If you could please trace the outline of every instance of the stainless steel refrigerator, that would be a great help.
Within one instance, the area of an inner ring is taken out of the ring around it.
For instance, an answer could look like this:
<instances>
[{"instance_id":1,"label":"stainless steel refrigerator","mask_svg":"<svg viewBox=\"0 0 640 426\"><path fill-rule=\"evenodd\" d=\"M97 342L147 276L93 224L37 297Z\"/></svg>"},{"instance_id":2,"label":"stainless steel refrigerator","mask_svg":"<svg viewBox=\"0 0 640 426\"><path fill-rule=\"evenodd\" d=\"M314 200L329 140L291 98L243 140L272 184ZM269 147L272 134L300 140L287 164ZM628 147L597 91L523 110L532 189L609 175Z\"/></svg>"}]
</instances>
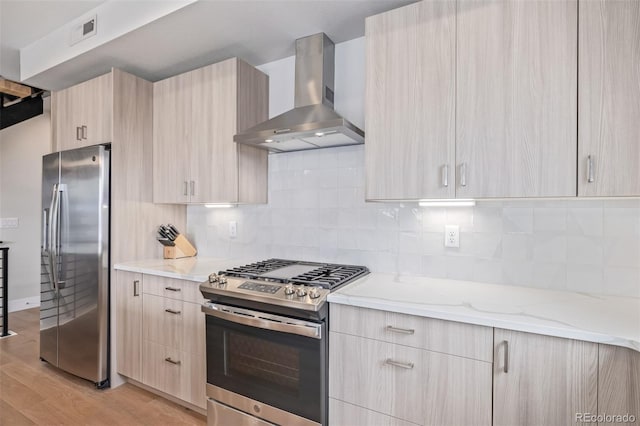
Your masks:
<instances>
[{"instance_id":1,"label":"stainless steel refrigerator","mask_svg":"<svg viewBox=\"0 0 640 426\"><path fill-rule=\"evenodd\" d=\"M109 385L108 357L109 289L110 158L109 146L97 145L47 155L43 156L42 193L42 239L41 250L42 258L40 324L40 358L70 373L94 382L100 389Z\"/></svg>"}]
</instances>

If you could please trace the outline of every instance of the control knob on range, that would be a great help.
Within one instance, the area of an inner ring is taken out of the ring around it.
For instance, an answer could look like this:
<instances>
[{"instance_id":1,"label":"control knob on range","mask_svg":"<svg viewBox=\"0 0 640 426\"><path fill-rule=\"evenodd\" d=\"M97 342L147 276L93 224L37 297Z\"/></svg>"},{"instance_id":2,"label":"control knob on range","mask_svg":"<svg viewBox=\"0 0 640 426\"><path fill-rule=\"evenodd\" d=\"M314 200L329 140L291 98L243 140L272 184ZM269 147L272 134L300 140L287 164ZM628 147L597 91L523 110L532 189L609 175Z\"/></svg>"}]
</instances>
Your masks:
<instances>
[{"instance_id":1,"label":"control knob on range","mask_svg":"<svg viewBox=\"0 0 640 426\"><path fill-rule=\"evenodd\" d=\"M211 274L210 274L208 278L209 284L213 286L215 283L219 282L219 278L217 274L213 273Z\"/></svg>"},{"instance_id":2,"label":"control knob on range","mask_svg":"<svg viewBox=\"0 0 640 426\"><path fill-rule=\"evenodd\" d=\"M284 287L284 291L285 295L291 295L295 293L295 288L290 284L289 284Z\"/></svg>"},{"instance_id":3,"label":"control knob on range","mask_svg":"<svg viewBox=\"0 0 640 426\"><path fill-rule=\"evenodd\" d=\"M219 276L218 279L218 285L221 287L225 286L227 284L227 280L225 276Z\"/></svg>"},{"instance_id":4,"label":"control knob on range","mask_svg":"<svg viewBox=\"0 0 640 426\"><path fill-rule=\"evenodd\" d=\"M303 287L298 287L296 291L296 295L299 297L303 297L307 295L307 292L305 288Z\"/></svg>"},{"instance_id":5,"label":"control knob on range","mask_svg":"<svg viewBox=\"0 0 640 426\"><path fill-rule=\"evenodd\" d=\"M313 299L319 298L320 297L320 293L317 287L312 287L309 291L308 293L310 298Z\"/></svg>"}]
</instances>

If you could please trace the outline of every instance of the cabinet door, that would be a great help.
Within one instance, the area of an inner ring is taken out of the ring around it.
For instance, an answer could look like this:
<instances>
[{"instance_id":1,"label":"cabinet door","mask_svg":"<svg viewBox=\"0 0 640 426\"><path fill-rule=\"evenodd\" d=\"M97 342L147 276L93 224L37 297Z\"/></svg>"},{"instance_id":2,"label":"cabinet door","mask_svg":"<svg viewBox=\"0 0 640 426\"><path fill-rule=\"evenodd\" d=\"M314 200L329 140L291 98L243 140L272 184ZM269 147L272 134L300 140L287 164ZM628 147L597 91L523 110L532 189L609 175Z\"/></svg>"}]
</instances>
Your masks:
<instances>
[{"instance_id":1,"label":"cabinet door","mask_svg":"<svg viewBox=\"0 0 640 426\"><path fill-rule=\"evenodd\" d=\"M496 328L494 338L494 355L493 424L509 426L528 425L547 425L552 426L576 424L576 413L597 413L598 344L500 329Z\"/></svg>"},{"instance_id":2,"label":"cabinet door","mask_svg":"<svg viewBox=\"0 0 640 426\"><path fill-rule=\"evenodd\" d=\"M626 414L635 416L635 421L627 424L638 426L640 422L640 352L622 347L599 344L598 397L598 413L602 415L619 415L623 416Z\"/></svg>"},{"instance_id":3,"label":"cabinet door","mask_svg":"<svg viewBox=\"0 0 640 426\"><path fill-rule=\"evenodd\" d=\"M115 305L116 325L115 336L116 344L117 372L138 381L142 380L142 327L143 309L141 283L142 279L142 274L120 271L116 271L116 278Z\"/></svg>"},{"instance_id":4,"label":"cabinet door","mask_svg":"<svg viewBox=\"0 0 640 426\"><path fill-rule=\"evenodd\" d=\"M577 113L577 2L573 0L540 1L481 0L460 0L458 4L457 35L456 160L458 165L456 196L460 198L475 197L536 197L576 195Z\"/></svg>"},{"instance_id":5,"label":"cabinet door","mask_svg":"<svg viewBox=\"0 0 640 426\"><path fill-rule=\"evenodd\" d=\"M192 73L186 73L154 83L153 115L153 199L155 203L187 203L190 198L190 165L191 101L191 87Z\"/></svg>"},{"instance_id":6,"label":"cabinet door","mask_svg":"<svg viewBox=\"0 0 640 426\"><path fill-rule=\"evenodd\" d=\"M236 202L238 194L238 167L237 146L233 139L236 129L237 94L236 59L231 59L192 71L192 113L191 117L192 135L191 177L193 189L190 202Z\"/></svg>"},{"instance_id":7,"label":"cabinet door","mask_svg":"<svg viewBox=\"0 0 640 426\"><path fill-rule=\"evenodd\" d=\"M640 78L640 2L636 0L596 0L580 2L579 49L579 125L578 188L580 196L640 196Z\"/></svg>"},{"instance_id":8,"label":"cabinet door","mask_svg":"<svg viewBox=\"0 0 640 426\"><path fill-rule=\"evenodd\" d=\"M82 145L91 145L107 143L112 142L112 99L113 97L112 72L77 85L77 94L72 101L76 104L75 109L77 116L81 118L80 127L84 126L82 129Z\"/></svg>"},{"instance_id":9,"label":"cabinet door","mask_svg":"<svg viewBox=\"0 0 640 426\"><path fill-rule=\"evenodd\" d=\"M455 67L456 5L454 1L424 1L368 18L366 22L366 142L365 146L366 198L370 200L386 199L450 198L454 196Z\"/></svg>"},{"instance_id":10,"label":"cabinet door","mask_svg":"<svg viewBox=\"0 0 640 426\"><path fill-rule=\"evenodd\" d=\"M58 91L52 93L52 99L51 110L53 149L54 152L73 148L79 145L80 141L79 126L79 120L74 120L73 103L71 102L73 87Z\"/></svg>"}]
</instances>

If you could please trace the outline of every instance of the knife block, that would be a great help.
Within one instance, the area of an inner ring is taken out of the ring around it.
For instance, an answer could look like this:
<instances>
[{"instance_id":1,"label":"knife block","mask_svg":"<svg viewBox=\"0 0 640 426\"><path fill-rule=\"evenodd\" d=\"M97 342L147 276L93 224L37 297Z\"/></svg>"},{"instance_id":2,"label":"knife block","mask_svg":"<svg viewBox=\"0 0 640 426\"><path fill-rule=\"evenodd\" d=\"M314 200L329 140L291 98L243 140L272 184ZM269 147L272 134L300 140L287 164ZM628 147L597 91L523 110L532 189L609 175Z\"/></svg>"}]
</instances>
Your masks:
<instances>
[{"instance_id":1,"label":"knife block","mask_svg":"<svg viewBox=\"0 0 640 426\"><path fill-rule=\"evenodd\" d=\"M165 246L163 250L163 254L165 259L175 259L188 257L192 257L196 255L197 251L193 245L182 235L184 234L179 234L174 241L175 246Z\"/></svg>"}]
</instances>

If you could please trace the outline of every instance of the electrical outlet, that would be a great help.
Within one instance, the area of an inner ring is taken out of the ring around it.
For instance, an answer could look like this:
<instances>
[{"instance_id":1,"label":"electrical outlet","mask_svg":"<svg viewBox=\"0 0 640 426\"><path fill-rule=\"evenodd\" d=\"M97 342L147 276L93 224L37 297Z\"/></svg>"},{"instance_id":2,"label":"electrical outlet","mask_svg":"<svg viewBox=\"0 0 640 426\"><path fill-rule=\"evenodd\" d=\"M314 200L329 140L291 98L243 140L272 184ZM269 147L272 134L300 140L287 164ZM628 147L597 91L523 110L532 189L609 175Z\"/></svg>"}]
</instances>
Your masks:
<instances>
[{"instance_id":1,"label":"electrical outlet","mask_svg":"<svg viewBox=\"0 0 640 426\"><path fill-rule=\"evenodd\" d=\"M229 237L232 238L236 238L237 236L237 222L235 221L230 221L229 224Z\"/></svg>"},{"instance_id":2,"label":"electrical outlet","mask_svg":"<svg viewBox=\"0 0 640 426\"><path fill-rule=\"evenodd\" d=\"M460 246L459 239L459 225L445 225L445 236L444 247L452 247L457 248Z\"/></svg>"}]
</instances>

